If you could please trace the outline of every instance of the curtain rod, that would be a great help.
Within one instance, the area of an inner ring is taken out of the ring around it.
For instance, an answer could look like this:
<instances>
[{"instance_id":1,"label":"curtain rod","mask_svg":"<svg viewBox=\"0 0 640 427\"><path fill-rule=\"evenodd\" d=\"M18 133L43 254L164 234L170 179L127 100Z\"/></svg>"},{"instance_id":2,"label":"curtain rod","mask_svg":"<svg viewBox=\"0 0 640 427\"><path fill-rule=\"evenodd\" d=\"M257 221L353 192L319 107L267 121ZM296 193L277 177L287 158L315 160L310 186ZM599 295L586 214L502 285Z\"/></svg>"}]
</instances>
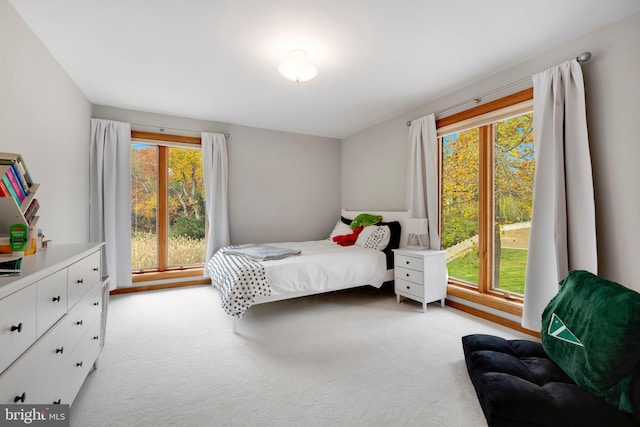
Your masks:
<instances>
[{"instance_id":1,"label":"curtain rod","mask_svg":"<svg viewBox=\"0 0 640 427\"><path fill-rule=\"evenodd\" d=\"M516 86L531 80L532 76L529 76L501 87L482 94L465 101L446 108L435 114L437 115L441 115L444 113L451 111L460 107L468 104L474 102L478 104L482 102L482 98L502 91L511 87ZM584 52L575 58L579 63L587 62L591 57L591 52ZM410 126L413 121L407 121L405 126Z\"/></svg>"},{"instance_id":2,"label":"curtain rod","mask_svg":"<svg viewBox=\"0 0 640 427\"><path fill-rule=\"evenodd\" d=\"M155 128L159 130L159 132L165 132L166 129L180 131L187 132L191 132L200 134L202 132L197 130L187 129L174 128L168 127L151 125L135 123L130 123L130 125L139 126L150 128ZM230 138L230 134L229 133L225 133L222 135L224 135L226 139Z\"/></svg>"}]
</instances>

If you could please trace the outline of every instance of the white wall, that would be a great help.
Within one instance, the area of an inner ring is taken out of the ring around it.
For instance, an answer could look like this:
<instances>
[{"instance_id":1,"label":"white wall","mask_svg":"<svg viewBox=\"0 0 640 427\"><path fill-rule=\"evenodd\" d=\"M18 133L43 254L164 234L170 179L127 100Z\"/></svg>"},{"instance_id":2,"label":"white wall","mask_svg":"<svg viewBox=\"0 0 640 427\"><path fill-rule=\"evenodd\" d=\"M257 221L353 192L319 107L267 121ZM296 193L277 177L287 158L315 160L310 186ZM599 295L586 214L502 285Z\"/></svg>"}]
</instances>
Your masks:
<instances>
[{"instance_id":1,"label":"white wall","mask_svg":"<svg viewBox=\"0 0 640 427\"><path fill-rule=\"evenodd\" d=\"M255 243L324 239L328 236L340 214L340 195L341 149L339 140L198 120L99 106L93 106L93 117L129 122L133 124L132 129L158 132L159 127L165 128L166 133L199 136L199 132L204 131L230 134L228 141L229 171L229 212L232 244Z\"/></svg>"},{"instance_id":2,"label":"white wall","mask_svg":"<svg viewBox=\"0 0 640 427\"><path fill-rule=\"evenodd\" d=\"M277 242L326 239L333 228L341 212L340 196L341 174L341 147L340 140L231 125L229 148L231 237L234 243L263 242Z\"/></svg>"},{"instance_id":3,"label":"white wall","mask_svg":"<svg viewBox=\"0 0 640 427\"><path fill-rule=\"evenodd\" d=\"M0 56L2 64L0 68L0 151L22 153L34 180L41 185L36 197L41 205L39 226L47 237L58 243L66 243L88 241L88 213L89 187L88 183L89 135L91 104L6 0L0 0Z\"/></svg>"},{"instance_id":4,"label":"white wall","mask_svg":"<svg viewBox=\"0 0 640 427\"><path fill-rule=\"evenodd\" d=\"M583 65L587 97L587 109L596 201L599 262L599 273L603 276L640 291L640 271L635 264L640 257L640 223L636 220L640 207L640 192L637 187L640 180L640 144L637 137L638 107L640 100L640 13L517 65L435 101L344 139L342 150L342 201L344 206L371 208L378 207L387 209L404 207L406 162L408 133L406 122L433 112L439 112L450 106L519 80L574 57L585 51L592 51L593 58ZM374 184L363 190L363 183Z\"/></svg>"}]
</instances>

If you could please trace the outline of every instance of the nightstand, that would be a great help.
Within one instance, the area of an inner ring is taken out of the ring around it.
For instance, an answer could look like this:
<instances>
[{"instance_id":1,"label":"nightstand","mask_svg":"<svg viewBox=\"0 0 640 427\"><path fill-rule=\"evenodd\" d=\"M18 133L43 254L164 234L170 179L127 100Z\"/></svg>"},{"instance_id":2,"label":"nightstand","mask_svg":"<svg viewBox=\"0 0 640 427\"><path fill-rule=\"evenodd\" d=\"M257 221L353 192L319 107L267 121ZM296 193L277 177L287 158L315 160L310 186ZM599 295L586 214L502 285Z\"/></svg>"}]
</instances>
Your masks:
<instances>
[{"instance_id":1,"label":"nightstand","mask_svg":"<svg viewBox=\"0 0 640 427\"><path fill-rule=\"evenodd\" d=\"M448 276L446 266L445 250L426 250L402 248L394 250L394 274L395 290L398 304L401 296L423 303L423 311L426 312L426 305L430 302L439 300L444 308Z\"/></svg>"}]
</instances>

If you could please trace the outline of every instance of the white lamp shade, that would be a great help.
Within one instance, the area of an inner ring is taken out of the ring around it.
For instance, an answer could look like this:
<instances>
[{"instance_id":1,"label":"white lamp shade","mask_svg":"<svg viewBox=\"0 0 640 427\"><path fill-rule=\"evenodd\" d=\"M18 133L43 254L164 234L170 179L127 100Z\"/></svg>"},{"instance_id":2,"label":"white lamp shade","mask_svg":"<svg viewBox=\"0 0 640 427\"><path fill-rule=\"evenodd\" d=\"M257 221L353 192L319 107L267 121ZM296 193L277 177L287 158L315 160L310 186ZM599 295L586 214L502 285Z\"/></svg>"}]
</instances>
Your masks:
<instances>
[{"instance_id":1,"label":"white lamp shade","mask_svg":"<svg viewBox=\"0 0 640 427\"><path fill-rule=\"evenodd\" d=\"M313 79L317 74L316 68L306 59L307 55L305 51L296 49L289 52L289 58L279 66L278 70L282 76L297 83L307 81Z\"/></svg>"}]
</instances>

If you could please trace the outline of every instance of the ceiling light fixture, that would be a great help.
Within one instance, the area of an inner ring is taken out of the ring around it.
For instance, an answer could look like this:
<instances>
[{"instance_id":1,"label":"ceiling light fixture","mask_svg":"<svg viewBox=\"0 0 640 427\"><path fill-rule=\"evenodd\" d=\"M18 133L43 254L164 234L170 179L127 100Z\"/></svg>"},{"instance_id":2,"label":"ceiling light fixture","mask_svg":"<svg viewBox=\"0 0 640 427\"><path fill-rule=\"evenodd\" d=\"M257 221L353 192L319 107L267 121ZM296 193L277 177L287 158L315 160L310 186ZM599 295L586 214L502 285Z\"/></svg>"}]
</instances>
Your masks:
<instances>
[{"instance_id":1,"label":"ceiling light fixture","mask_svg":"<svg viewBox=\"0 0 640 427\"><path fill-rule=\"evenodd\" d=\"M289 51L287 60L281 64L278 69L281 75L287 79L294 81L297 83L307 81L313 79L317 74L317 70L307 59L307 54L304 50L298 49Z\"/></svg>"}]
</instances>

